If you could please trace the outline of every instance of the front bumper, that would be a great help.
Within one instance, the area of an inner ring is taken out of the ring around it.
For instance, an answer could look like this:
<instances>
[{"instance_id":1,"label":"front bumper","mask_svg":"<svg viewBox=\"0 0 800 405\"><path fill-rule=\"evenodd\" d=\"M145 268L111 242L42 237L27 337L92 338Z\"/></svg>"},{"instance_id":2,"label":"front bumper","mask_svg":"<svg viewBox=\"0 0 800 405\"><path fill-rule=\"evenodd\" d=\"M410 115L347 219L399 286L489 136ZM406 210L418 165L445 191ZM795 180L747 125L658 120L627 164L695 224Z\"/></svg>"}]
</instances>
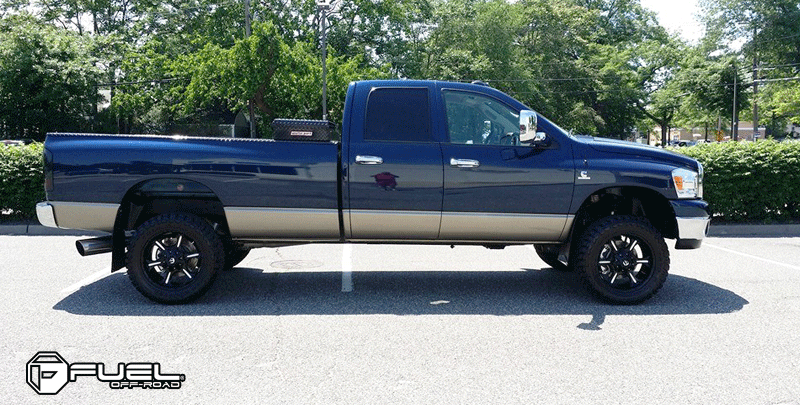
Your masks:
<instances>
[{"instance_id":1,"label":"front bumper","mask_svg":"<svg viewBox=\"0 0 800 405\"><path fill-rule=\"evenodd\" d=\"M711 219L707 202L700 200L674 200L670 202L676 217L677 233L676 249L696 249L700 247L703 239L707 236Z\"/></svg>"}]
</instances>

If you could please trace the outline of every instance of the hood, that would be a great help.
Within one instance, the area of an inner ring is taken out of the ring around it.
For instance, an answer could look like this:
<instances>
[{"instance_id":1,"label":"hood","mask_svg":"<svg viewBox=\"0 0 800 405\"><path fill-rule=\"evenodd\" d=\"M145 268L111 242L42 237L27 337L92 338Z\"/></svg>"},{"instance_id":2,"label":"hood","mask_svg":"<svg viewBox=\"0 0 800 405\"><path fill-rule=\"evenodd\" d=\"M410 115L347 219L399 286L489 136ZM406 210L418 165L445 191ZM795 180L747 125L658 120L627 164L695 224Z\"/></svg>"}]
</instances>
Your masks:
<instances>
[{"instance_id":1,"label":"hood","mask_svg":"<svg viewBox=\"0 0 800 405\"><path fill-rule=\"evenodd\" d=\"M644 159L666 161L675 165L689 167L696 171L698 166L697 161L684 155L652 146L625 141L611 139L586 136L577 136L576 139L595 150L602 152L635 156Z\"/></svg>"}]
</instances>

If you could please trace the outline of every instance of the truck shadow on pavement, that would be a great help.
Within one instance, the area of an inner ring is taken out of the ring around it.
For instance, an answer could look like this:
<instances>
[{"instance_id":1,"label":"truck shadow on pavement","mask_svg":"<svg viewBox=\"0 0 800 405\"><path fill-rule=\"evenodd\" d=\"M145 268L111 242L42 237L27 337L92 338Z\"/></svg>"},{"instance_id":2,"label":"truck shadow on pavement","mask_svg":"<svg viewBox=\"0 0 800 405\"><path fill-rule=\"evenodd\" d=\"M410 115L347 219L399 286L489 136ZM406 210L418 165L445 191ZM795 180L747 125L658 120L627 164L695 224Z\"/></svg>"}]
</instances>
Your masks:
<instances>
[{"instance_id":1,"label":"truck shadow on pavement","mask_svg":"<svg viewBox=\"0 0 800 405\"><path fill-rule=\"evenodd\" d=\"M735 293L698 280L672 274L658 294L645 303L631 306L610 305L597 300L580 282L575 274L561 272L548 268L501 272L455 271L356 272L352 274L353 292L342 292L342 273L301 271L267 272L253 268L236 268L232 271L219 274L215 283L205 295L193 303L181 305L163 305L151 302L136 291L123 270L79 289L56 304L54 309L80 315L131 316L324 315L364 315L381 314L406 315L592 315L592 322L579 325L581 329L598 329L607 315L722 314L740 311L749 302Z\"/></svg>"}]
</instances>

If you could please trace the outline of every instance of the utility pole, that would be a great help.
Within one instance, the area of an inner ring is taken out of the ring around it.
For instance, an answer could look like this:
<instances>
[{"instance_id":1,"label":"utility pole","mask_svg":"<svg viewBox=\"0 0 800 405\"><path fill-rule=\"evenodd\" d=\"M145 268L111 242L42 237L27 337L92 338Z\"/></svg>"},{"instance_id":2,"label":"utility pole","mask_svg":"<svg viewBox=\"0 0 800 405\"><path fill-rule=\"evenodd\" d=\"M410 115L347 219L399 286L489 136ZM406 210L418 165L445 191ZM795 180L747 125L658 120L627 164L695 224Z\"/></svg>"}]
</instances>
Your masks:
<instances>
[{"instance_id":1,"label":"utility pole","mask_svg":"<svg viewBox=\"0 0 800 405\"><path fill-rule=\"evenodd\" d=\"M757 53L754 49L753 66L753 132L753 141L756 141L758 136L760 135L759 130L758 103L757 105L758 87L758 62ZM757 33L754 28L754 34L753 38L755 39Z\"/></svg>"},{"instance_id":2,"label":"utility pole","mask_svg":"<svg viewBox=\"0 0 800 405\"><path fill-rule=\"evenodd\" d=\"M327 120L327 85L326 72L327 46L326 41L327 33L326 31L327 27L326 22L327 16L327 12L330 8L331 0L318 0L317 4L320 14L321 29L322 63L322 120Z\"/></svg>"},{"instance_id":3,"label":"utility pole","mask_svg":"<svg viewBox=\"0 0 800 405\"><path fill-rule=\"evenodd\" d=\"M737 79L738 73L735 62L733 64L733 71L734 75L733 82L733 102L732 125L731 124L732 131L732 138L733 142L738 141L738 127L737 104Z\"/></svg>"},{"instance_id":4,"label":"utility pole","mask_svg":"<svg viewBox=\"0 0 800 405\"><path fill-rule=\"evenodd\" d=\"M250 138L256 138L255 116L254 112L254 108L252 99L251 97L248 101L249 118L250 130ZM244 0L245 22L245 29L246 37L250 38L251 34L251 27L250 4L250 0Z\"/></svg>"}]
</instances>

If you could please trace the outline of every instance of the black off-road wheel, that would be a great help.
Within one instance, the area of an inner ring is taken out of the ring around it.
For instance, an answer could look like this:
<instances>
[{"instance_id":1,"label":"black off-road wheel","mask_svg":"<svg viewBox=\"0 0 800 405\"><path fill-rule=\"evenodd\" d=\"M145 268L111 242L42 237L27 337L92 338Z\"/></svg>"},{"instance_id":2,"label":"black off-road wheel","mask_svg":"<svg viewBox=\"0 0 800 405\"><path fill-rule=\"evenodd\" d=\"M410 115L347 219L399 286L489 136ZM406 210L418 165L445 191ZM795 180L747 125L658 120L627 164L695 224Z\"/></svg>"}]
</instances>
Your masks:
<instances>
[{"instance_id":1,"label":"black off-road wheel","mask_svg":"<svg viewBox=\"0 0 800 405\"><path fill-rule=\"evenodd\" d=\"M669 267L669 251L660 233L645 218L629 216L611 216L597 221L589 226L580 238L575 259L575 267L582 280L599 296L609 302L617 304L633 304L642 302L653 296L663 285L667 278Z\"/></svg>"},{"instance_id":2,"label":"black off-road wheel","mask_svg":"<svg viewBox=\"0 0 800 405\"><path fill-rule=\"evenodd\" d=\"M560 245L555 245L535 244L534 248L537 254L545 263L553 268L553 269L561 271L572 271L573 267L568 264L561 261L558 258L561 247Z\"/></svg>"},{"instance_id":3,"label":"black off-road wheel","mask_svg":"<svg viewBox=\"0 0 800 405\"><path fill-rule=\"evenodd\" d=\"M223 244L220 238L209 224L197 216L179 213L159 215L147 221L138 227L128 249L127 259L128 275L135 288L150 300L166 304L178 304L192 301L204 294L212 284L218 271L225 263Z\"/></svg>"}]
</instances>

